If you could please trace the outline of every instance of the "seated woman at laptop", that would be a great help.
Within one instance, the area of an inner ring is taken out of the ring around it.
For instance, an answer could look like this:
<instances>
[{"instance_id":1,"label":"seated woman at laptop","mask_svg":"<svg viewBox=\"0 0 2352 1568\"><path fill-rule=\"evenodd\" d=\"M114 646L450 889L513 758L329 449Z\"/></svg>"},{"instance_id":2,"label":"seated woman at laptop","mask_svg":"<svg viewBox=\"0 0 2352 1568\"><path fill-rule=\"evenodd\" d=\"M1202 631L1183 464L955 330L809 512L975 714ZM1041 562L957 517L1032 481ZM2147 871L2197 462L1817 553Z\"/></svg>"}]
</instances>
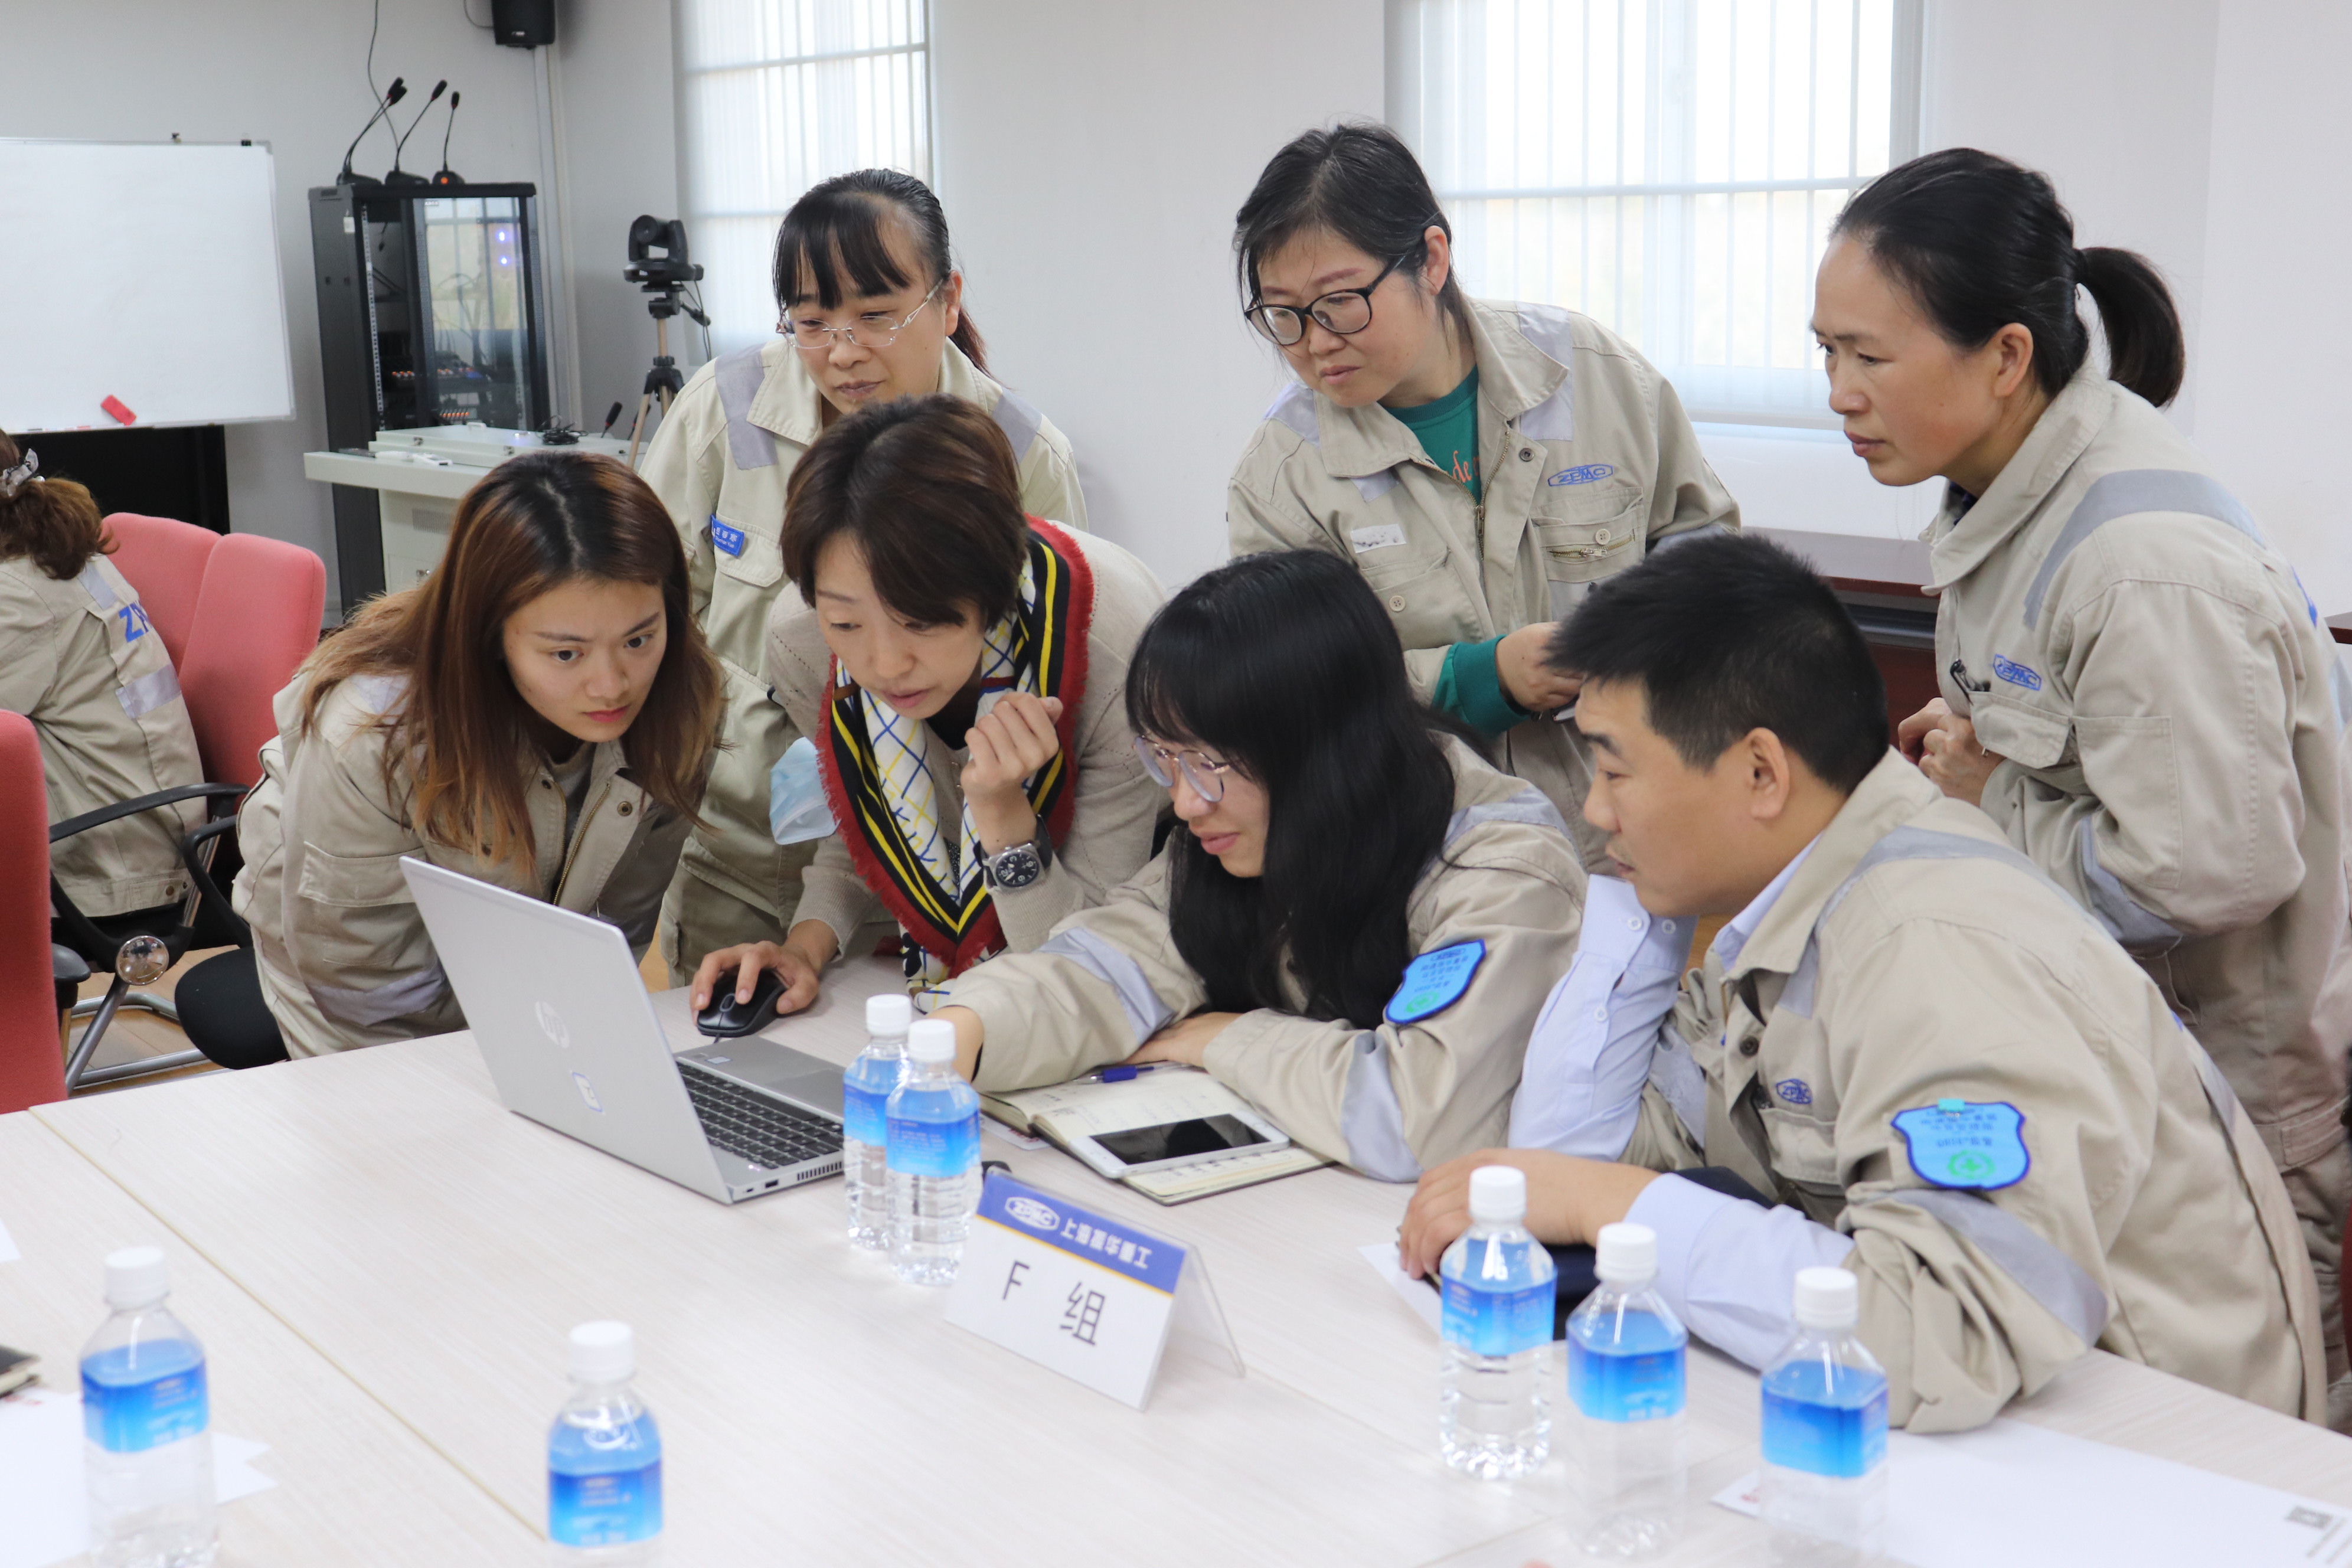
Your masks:
<instances>
[{"instance_id":1,"label":"seated woman at laptop","mask_svg":"<svg viewBox=\"0 0 2352 1568\"><path fill-rule=\"evenodd\" d=\"M423 584L373 600L313 655L275 700L280 733L262 749L265 777L243 805L238 834L246 863L233 901L252 927L263 994L293 1056L312 1055L461 1028L465 1023L399 868L410 856L617 924L643 957L700 795L717 723L719 674L688 611L685 557L674 525L654 493L618 460L549 450L509 458L459 501L443 563Z\"/></svg>"},{"instance_id":2,"label":"seated woman at laptop","mask_svg":"<svg viewBox=\"0 0 2352 1568\"><path fill-rule=\"evenodd\" d=\"M1540 791L1486 764L1412 697L1398 637L1378 598L1350 564L1320 551L1248 555L1199 579L1174 597L1138 644L1125 696L1139 750L1182 824L1161 854L1097 908L1073 915L1035 952L1003 956L952 983L939 1016L957 1025L960 1070L992 1092L1058 1082L1118 1060L1198 1065L1257 1105L1298 1142L1378 1178L1405 1182L1503 1131L1528 1034L1552 984L1573 958L1587 880L1567 828Z\"/></svg>"},{"instance_id":3,"label":"seated woman at laptop","mask_svg":"<svg viewBox=\"0 0 2352 1568\"><path fill-rule=\"evenodd\" d=\"M1147 861L1160 795L1134 751L1120 695L1130 649L1164 594L1147 567L1118 546L1024 513L1014 454L1001 426L975 403L940 393L845 414L814 442L789 479L782 541L785 571L800 593L780 596L769 617L764 674L801 736L774 769L772 816L780 835L823 837L782 941L740 944L706 956L692 983L698 1010L730 976L747 1001L764 966L786 984L778 1011L802 1009L816 997L821 973L880 910L898 921L909 987L919 995L995 952L1029 952L1066 916L1094 904Z\"/></svg>"}]
</instances>

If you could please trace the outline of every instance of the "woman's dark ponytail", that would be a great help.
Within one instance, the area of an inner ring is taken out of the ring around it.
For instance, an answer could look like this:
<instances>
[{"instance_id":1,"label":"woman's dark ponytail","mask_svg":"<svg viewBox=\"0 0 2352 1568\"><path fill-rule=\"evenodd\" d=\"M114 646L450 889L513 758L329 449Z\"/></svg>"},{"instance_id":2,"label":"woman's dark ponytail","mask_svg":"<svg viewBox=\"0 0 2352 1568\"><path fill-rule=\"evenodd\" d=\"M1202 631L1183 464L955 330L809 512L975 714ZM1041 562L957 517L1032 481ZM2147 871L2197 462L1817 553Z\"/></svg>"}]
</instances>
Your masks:
<instances>
[{"instance_id":1,"label":"woman's dark ponytail","mask_svg":"<svg viewBox=\"0 0 2352 1568\"><path fill-rule=\"evenodd\" d=\"M2172 401L2185 374L2185 344L2174 300L2153 265L2137 253L2106 247L2075 248L2073 221L2046 176L1977 149L1955 148L1927 154L1890 171L1860 192L1840 215L1832 232L1865 244L1874 258L1909 290L1948 341L1967 351L1980 347L2006 324L2021 324L2032 334L2036 377L2044 393L2054 397L2078 372L2089 353L2090 336L2074 302L2077 285L2090 292L2108 340L2111 378L2158 406Z\"/></svg>"}]
</instances>

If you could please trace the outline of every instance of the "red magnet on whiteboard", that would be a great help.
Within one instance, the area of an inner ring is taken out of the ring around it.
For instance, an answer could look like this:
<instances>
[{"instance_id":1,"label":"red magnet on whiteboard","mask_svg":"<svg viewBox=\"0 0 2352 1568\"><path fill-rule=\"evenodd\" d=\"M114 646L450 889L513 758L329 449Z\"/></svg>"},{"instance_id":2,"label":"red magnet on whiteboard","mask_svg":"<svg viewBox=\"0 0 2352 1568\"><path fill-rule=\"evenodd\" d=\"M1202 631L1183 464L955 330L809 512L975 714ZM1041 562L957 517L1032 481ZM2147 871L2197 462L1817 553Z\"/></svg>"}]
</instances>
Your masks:
<instances>
[{"instance_id":1,"label":"red magnet on whiteboard","mask_svg":"<svg viewBox=\"0 0 2352 1568\"><path fill-rule=\"evenodd\" d=\"M135 425L137 416L116 396L109 395L100 404L101 409L123 426Z\"/></svg>"}]
</instances>

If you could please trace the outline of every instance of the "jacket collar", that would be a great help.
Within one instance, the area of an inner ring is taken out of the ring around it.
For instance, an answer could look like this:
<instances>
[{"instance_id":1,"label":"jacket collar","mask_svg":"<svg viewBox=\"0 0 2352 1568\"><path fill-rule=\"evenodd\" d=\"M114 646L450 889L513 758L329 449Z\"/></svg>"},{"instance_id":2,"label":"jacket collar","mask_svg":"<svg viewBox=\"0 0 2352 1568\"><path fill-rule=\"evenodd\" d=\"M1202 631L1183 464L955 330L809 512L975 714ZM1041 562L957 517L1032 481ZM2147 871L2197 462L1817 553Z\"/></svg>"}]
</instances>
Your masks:
<instances>
[{"instance_id":1,"label":"jacket collar","mask_svg":"<svg viewBox=\"0 0 2352 1568\"><path fill-rule=\"evenodd\" d=\"M1945 503L1929 528L1934 587L1937 592L1976 570L2025 527L2090 444L2114 416L2116 388L2095 363L2086 359L2084 365L2045 410L2032 432L1984 495L1968 505L1948 483Z\"/></svg>"},{"instance_id":2,"label":"jacket collar","mask_svg":"<svg viewBox=\"0 0 2352 1568\"><path fill-rule=\"evenodd\" d=\"M1516 326L1510 312L1479 300L1470 300L1471 337L1479 382L1482 445L1486 428L1513 420L1549 399L1567 378L1570 371L1529 342ZM1367 477L1425 458L1418 437L1388 409L1376 404L1358 408L1342 408L1318 391L1312 393L1318 424L1318 447L1328 471L1337 479Z\"/></svg>"},{"instance_id":3,"label":"jacket collar","mask_svg":"<svg viewBox=\"0 0 2352 1568\"><path fill-rule=\"evenodd\" d=\"M1763 912L1723 978L1733 983L1752 971L1794 973L1827 901L1875 843L1943 798L1939 790L1903 757L1890 750L1864 778L1810 847L1774 902Z\"/></svg>"},{"instance_id":4,"label":"jacket collar","mask_svg":"<svg viewBox=\"0 0 2352 1568\"><path fill-rule=\"evenodd\" d=\"M822 429L823 395L798 349L789 338L780 335L761 348L762 379L747 412L751 423L804 447L814 443ZM982 374L951 341L943 345L939 389L992 410L1002 393L996 383Z\"/></svg>"}]
</instances>

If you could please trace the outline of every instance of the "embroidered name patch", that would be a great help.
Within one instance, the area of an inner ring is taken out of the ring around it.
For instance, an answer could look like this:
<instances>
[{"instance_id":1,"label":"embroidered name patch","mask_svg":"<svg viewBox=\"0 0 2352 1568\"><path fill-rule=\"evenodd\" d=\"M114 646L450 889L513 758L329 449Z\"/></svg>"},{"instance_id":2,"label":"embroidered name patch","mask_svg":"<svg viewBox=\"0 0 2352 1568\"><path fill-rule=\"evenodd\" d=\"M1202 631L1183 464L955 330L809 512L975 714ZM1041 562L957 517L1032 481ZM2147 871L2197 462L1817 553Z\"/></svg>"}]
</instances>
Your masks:
<instances>
[{"instance_id":1,"label":"embroidered name patch","mask_svg":"<svg viewBox=\"0 0 2352 1568\"><path fill-rule=\"evenodd\" d=\"M2041 690L2044 682L2040 674L2030 667L1996 655L1993 660L1993 672L2001 680L2032 690Z\"/></svg>"},{"instance_id":2,"label":"embroidered name patch","mask_svg":"<svg viewBox=\"0 0 2352 1568\"><path fill-rule=\"evenodd\" d=\"M1399 989L1385 1010L1387 1022L1400 1026L1417 1023L1447 1008L1465 993L1487 952L1484 941L1473 939L1421 954L1407 966Z\"/></svg>"},{"instance_id":3,"label":"embroidered name patch","mask_svg":"<svg viewBox=\"0 0 2352 1568\"><path fill-rule=\"evenodd\" d=\"M1893 1125L1906 1138L1910 1165L1922 1179L1939 1187L1991 1190L2006 1187L2022 1180L2030 1168L2030 1156L2021 1134L2023 1114L2008 1102L1970 1102L1948 1097L1932 1105L1902 1111L1893 1118Z\"/></svg>"},{"instance_id":4,"label":"embroidered name patch","mask_svg":"<svg viewBox=\"0 0 2352 1568\"><path fill-rule=\"evenodd\" d=\"M1360 554L1377 549L1402 545L1407 542L1405 532L1400 524L1390 523L1350 530L1349 537L1353 552Z\"/></svg>"},{"instance_id":5,"label":"embroidered name patch","mask_svg":"<svg viewBox=\"0 0 2352 1568\"><path fill-rule=\"evenodd\" d=\"M714 513L709 520L710 534L715 546L731 556L740 557L745 546L746 537L743 531L725 523Z\"/></svg>"},{"instance_id":6,"label":"embroidered name patch","mask_svg":"<svg viewBox=\"0 0 2352 1568\"><path fill-rule=\"evenodd\" d=\"M1589 484L1608 478L1616 471L1615 466L1608 464L1591 464L1568 468L1554 474L1546 480L1547 485L1553 487Z\"/></svg>"}]
</instances>

